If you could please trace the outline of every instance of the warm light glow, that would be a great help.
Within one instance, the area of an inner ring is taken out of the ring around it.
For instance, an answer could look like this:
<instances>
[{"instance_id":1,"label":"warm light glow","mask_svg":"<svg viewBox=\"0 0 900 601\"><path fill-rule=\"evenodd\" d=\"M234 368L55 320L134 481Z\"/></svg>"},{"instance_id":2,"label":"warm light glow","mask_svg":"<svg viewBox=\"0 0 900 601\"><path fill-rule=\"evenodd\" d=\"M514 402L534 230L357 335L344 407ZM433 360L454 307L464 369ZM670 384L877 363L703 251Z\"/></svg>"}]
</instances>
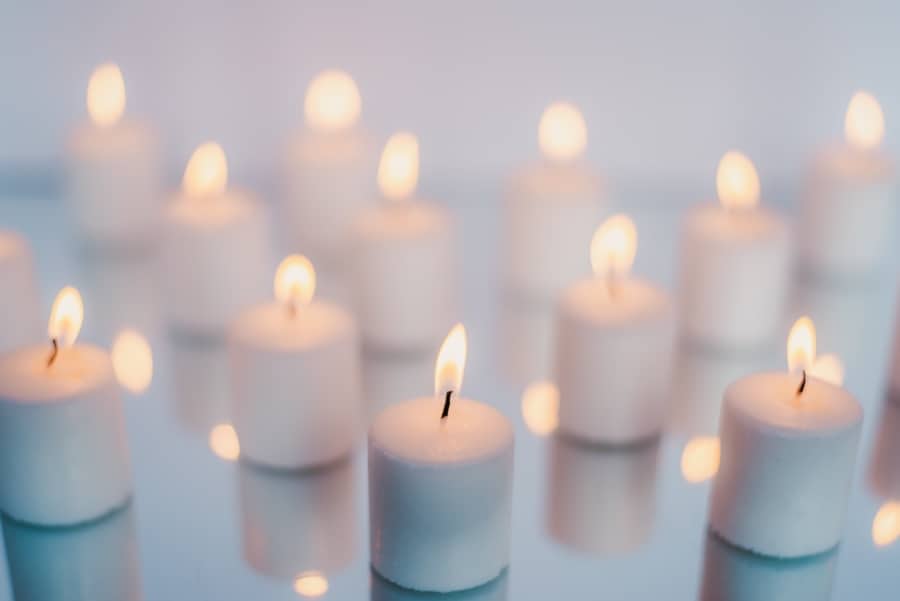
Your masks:
<instances>
[{"instance_id":1,"label":"warm light glow","mask_svg":"<svg viewBox=\"0 0 900 601\"><path fill-rule=\"evenodd\" d=\"M338 70L327 70L318 74L311 82L307 89L304 106L307 124L313 129L325 131L331 131L349 128L358 121L361 110L361 98L357 87L351 76L345 72Z\"/></svg>"},{"instance_id":2,"label":"warm light glow","mask_svg":"<svg viewBox=\"0 0 900 601\"><path fill-rule=\"evenodd\" d=\"M314 294L316 283L316 275L312 263L304 256L295 254L287 257L278 265L274 280L274 292L277 300L295 310L310 303Z\"/></svg>"},{"instance_id":3,"label":"warm light glow","mask_svg":"<svg viewBox=\"0 0 900 601\"><path fill-rule=\"evenodd\" d=\"M459 322L451 330L443 342L437 357L435 369L435 394L442 399L447 391L452 391L458 395L462 384L467 354L467 334L463 325Z\"/></svg>"},{"instance_id":4,"label":"warm light glow","mask_svg":"<svg viewBox=\"0 0 900 601\"><path fill-rule=\"evenodd\" d=\"M419 171L419 147L417 138L413 134L406 132L402 132L392 135L388 140L383 151L378 168L377 179L379 187L384 197L393 200L402 200L410 197L416 189Z\"/></svg>"},{"instance_id":5,"label":"warm light glow","mask_svg":"<svg viewBox=\"0 0 900 601\"><path fill-rule=\"evenodd\" d=\"M840 358L836 355L832 354L825 354L816 358L807 374L840 387L843 384L845 372L844 365Z\"/></svg>"},{"instance_id":6,"label":"warm light glow","mask_svg":"<svg viewBox=\"0 0 900 601\"><path fill-rule=\"evenodd\" d=\"M71 346L75 342L83 324L84 311L82 298L78 290L70 286L66 286L57 295L52 306L48 329L48 334L51 340L56 340L61 347Z\"/></svg>"},{"instance_id":7,"label":"warm light glow","mask_svg":"<svg viewBox=\"0 0 900 601\"><path fill-rule=\"evenodd\" d=\"M212 451L219 457L228 461L236 461L240 455L240 444L236 432L231 424L219 424L214 426L209 435L209 445Z\"/></svg>"},{"instance_id":8,"label":"warm light glow","mask_svg":"<svg viewBox=\"0 0 900 601\"><path fill-rule=\"evenodd\" d=\"M600 225L593 235L590 248L591 258L594 274L599 277L617 276L626 275L630 270L636 254L637 244L637 232L633 222L627 215L618 214L609 218Z\"/></svg>"},{"instance_id":9,"label":"warm light glow","mask_svg":"<svg viewBox=\"0 0 900 601\"><path fill-rule=\"evenodd\" d=\"M875 545L879 547L888 546L900 538L900 502L892 501L888 501L881 506L875 516L872 523L872 538Z\"/></svg>"},{"instance_id":10,"label":"warm light glow","mask_svg":"<svg viewBox=\"0 0 900 601\"><path fill-rule=\"evenodd\" d=\"M224 193L227 187L228 170L226 157L223 148L216 142L207 142L202 144L194 151L187 164L183 179L183 189L187 195L194 198L219 196Z\"/></svg>"},{"instance_id":11,"label":"warm light glow","mask_svg":"<svg viewBox=\"0 0 900 601\"><path fill-rule=\"evenodd\" d=\"M814 324L809 317L803 316L794 323L789 334L787 344L787 353L789 372L798 372L802 370L810 370L815 360L816 354L816 334Z\"/></svg>"},{"instance_id":12,"label":"warm light glow","mask_svg":"<svg viewBox=\"0 0 900 601\"><path fill-rule=\"evenodd\" d=\"M885 128L884 116L881 106L875 97L866 91L858 91L853 95L848 106L845 118L845 136L848 143L859 150L867 150L877 148L883 140Z\"/></svg>"},{"instance_id":13,"label":"warm light glow","mask_svg":"<svg viewBox=\"0 0 900 601\"><path fill-rule=\"evenodd\" d=\"M111 358L117 379L124 388L132 393L139 394L145 391L151 383L153 374L153 361L152 350L146 339L139 332L129 329L124 329L116 337L111 348Z\"/></svg>"},{"instance_id":14,"label":"warm light glow","mask_svg":"<svg viewBox=\"0 0 900 601\"><path fill-rule=\"evenodd\" d=\"M325 575L317 571L308 571L300 574L294 581L294 591L302 596L309 597L319 597L324 595L329 590L329 584Z\"/></svg>"},{"instance_id":15,"label":"warm light glow","mask_svg":"<svg viewBox=\"0 0 900 601\"><path fill-rule=\"evenodd\" d=\"M556 430L558 423L559 395L558 388L550 381L540 381L530 384L523 393L521 409L524 421L531 432L539 436L547 436Z\"/></svg>"},{"instance_id":16,"label":"warm light glow","mask_svg":"<svg viewBox=\"0 0 900 601\"><path fill-rule=\"evenodd\" d=\"M580 157L584 152L587 142L587 130L585 121L578 108L568 102L555 102L548 106L542 114L539 124L539 144L542 152L547 159L558 161L568 161Z\"/></svg>"},{"instance_id":17,"label":"warm light glow","mask_svg":"<svg viewBox=\"0 0 900 601\"><path fill-rule=\"evenodd\" d=\"M722 205L728 209L749 209L754 207L759 203L760 191L760 183L758 175L753 163L748 157L738 151L729 151L724 154L718 165L716 180L717 194Z\"/></svg>"},{"instance_id":18,"label":"warm light glow","mask_svg":"<svg viewBox=\"0 0 900 601\"><path fill-rule=\"evenodd\" d=\"M93 71L88 84L86 98L87 108L91 119L97 126L108 127L115 125L123 115L126 103L126 95L124 81L119 67L113 63L105 63L100 65Z\"/></svg>"},{"instance_id":19,"label":"warm light glow","mask_svg":"<svg viewBox=\"0 0 900 601\"><path fill-rule=\"evenodd\" d=\"M714 477L718 470L720 462L720 442L718 437L695 437L688 441L683 450L681 458L681 471L686 482L693 483L701 483Z\"/></svg>"}]
</instances>

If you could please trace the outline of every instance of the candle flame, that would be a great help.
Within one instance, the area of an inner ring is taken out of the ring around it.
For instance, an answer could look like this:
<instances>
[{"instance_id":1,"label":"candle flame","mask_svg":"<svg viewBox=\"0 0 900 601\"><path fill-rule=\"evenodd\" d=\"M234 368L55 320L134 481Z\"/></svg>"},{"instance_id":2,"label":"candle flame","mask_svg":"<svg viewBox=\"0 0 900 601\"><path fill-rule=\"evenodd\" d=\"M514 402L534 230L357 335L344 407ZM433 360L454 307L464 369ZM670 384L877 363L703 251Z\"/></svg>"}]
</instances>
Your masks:
<instances>
[{"instance_id":1,"label":"candle flame","mask_svg":"<svg viewBox=\"0 0 900 601\"><path fill-rule=\"evenodd\" d=\"M304 110L307 123L313 129L323 131L334 131L350 128L358 121L361 111L361 98L356 84L350 75L343 71L330 69L321 72L312 80L307 89L304 106Z\"/></svg>"},{"instance_id":2,"label":"candle flame","mask_svg":"<svg viewBox=\"0 0 900 601\"><path fill-rule=\"evenodd\" d=\"M889 545L896 541L900 536L900 502L892 501L888 501L881 506L875 516L872 523L872 539L875 545L879 547L884 547Z\"/></svg>"},{"instance_id":3,"label":"candle flame","mask_svg":"<svg viewBox=\"0 0 900 601\"><path fill-rule=\"evenodd\" d=\"M139 394L147 390L152 380L153 372L153 359L152 350L146 339L137 331L130 329L124 329L116 337L111 348L111 357L115 374L120 384L127 390L135 394Z\"/></svg>"},{"instance_id":4,"label":"candle flame","mask_svg":"<svg viewBox=\"0 0 900 601\"><path fill-rule=\"evenodd\" d=\"M699 436L688 441L683 450L681 458L681 469L683 477L687 482L692 484L704 482L714 477L718 471L720 462L720 441L718 437L712 436Z\"/></svg>"},{"instance_id":5,"label":"candle flame","mask_svg":"<svg viewBox=\"0 0 900 601\"><path fill-rule=\"evenodd\" d=\"M531 432L539 436L546 436L554 432L558 425L559 393L554 383L547 381L537 381L527 387L522 396L521 408L524 421Z\"/></svg>"},{"instance_id":6,"label":"candle flame","mask_svg":"<svg viewBox=\"0 0 900 601\"><path fill-rule=\"evenodd\" d=\"M462 383L467 355L467 334L463 325L459 322L451 330L443 342L437 357L435 371L435 395L442 399L449 390L459 395Z\"/></svg>"},{"instance_id":7,"label":"candle flame","mask_svg":"<svg viewBox=\"0 0 900 601\"><path fill-rule=\"evenodd\" d=\"M844 364L838 356L834 354L823 354L815 359L809 371L809 375L837 386L841 386L844 380L845 372Z\"/></svg>"},{"instance_id":8,"label":"candle flame","mask_svg":"<svg viewBox=\"0 0 900 601\"><path fill-rule=\"evenodd\" d=\"M211 197L218 196L224 193L227 187L228 170L226 156L221 146L214 142L206 142L197 147L191 156L186 166L183 178L183 189L188 196L194 198Z\"/></svg>"},{"instance_id":9,"label":"candle flame","mask_svg":"<svg viewBox=\"0 0 900 601\"><path fill-rule=\"evenodd\" d=\"M277 268L274 280L274 292L277 300L295 310L310 303L314 294L316 283L316 275L313 265L305 256L294 254L283 259Z\"/></svg>"},{"instance_id":10,"label":"candle flame","mask_svg":"<svg viewBox=\"0 0 900 601\"><path fill-rule=\"evenodd\" d=\"M119 121L124 112L126 101L126 94L124 82L120 69L115 63L105 63L96 67L89 80L86 96L87 109L92 122L101 127L111 127Z\"/></svg>"},{"instance_id":11,"label":"candle flame","mask_svg":"<svg viewBox=\"0 0 900 601\"><path fill-rule=\"evenodd\" d=\"M810 317L804 316L794 322L789 334L787 344L787 358L790 372L797 372L803 370L809 371L815 361L816 353L816 334L814 325Z\"/></svg>"},{"instance_id":12,"label":"candle flame","mask_svg":"<svg viewBox=\"0 0 900 601\"><path fill-rule=\"evenodd\" d=\"M577 107L567 102L554 102L546 108L540 119L538 136L540 149L546 158L555 161L571 161L583 155L587 142L587 128L583 115Z\"/></svg>"},{"instance_id":13,"label":"candle flame","mask_svg":"<svg viewBox=\"0 0 900 601\"><path fill-rule=\"evenodd\" d=\"M209 445L212 451L219 457L227 461L236 461L240 455L240 446L236 431L231 424L223 423L213 427L209 435Z\"/></svg>"},{"instance_id":14,"label":"candle flame","mask_svg":"<svg viewBox=\"0 0 900 601\"><path fill-rule=\"evenodd\" d=\"M885 130L885 123L882 109L876 98L868 92L862 91L857 91L849 102L845 118L845 136L848 143L858 150L868 150L876 148L880 145L883 139Z\"/></svg>"},{"instance_id":15,"label":"candle flame","mask_svg":"<svg viewBox=\"0 0 900 601\"><path fill-rule=\"evenodd\" d=\"M633 264L637 247L637 232L633 221L627 216L623 214L618 214L609 218L598 227L592 238L590 248L591 263L595 275L599 277L619 276L628 274Z\"/></svg>"},{"instance_id":16,"label":"candle flame","mask_svg":"<svg viewBox=\"0 0 900 601\"><path fill-rule=\"evenodd\" d=\"M419 172L419 145L416 136L407 132L399 132L389 138L384 148L378 168L377 179L379 187L384 197L395 201L409 198L416 189Z\"/></svg>"},{"instance_id":17,"label":"candle flame","mask_svg":"<svg viewBox=\"0 0 900 601\"><path fill-rule=\"evenodd\" d=\"M729 151L724 154L718 165L716 179L717 194L722 205L728 209L749 209L754 207L759 203L760 191L760 181L753 162L745 155L737 151Z\"/></svg>"},{"instance_id":18,"label":"candle flame","mask_svg":"<svg viewBox=\"0 0 900 601\"><path fill-rule=\"evenodd\" d=\"M325 575L318 571L310 571L301 573L295 580L293 588L296 593L302 596L311 598L320 597L326 594L329 588L329 583Z\"/></svg>"},{"instance_id":19,"label":"candle flame","mask_svg":"<svg viewBox=\"0 0 900 601\"><path fill-rule=\"evenodd\" d=\"M84 311L82 298L78 290L70 286L65 286L57 295L52 306L48 329L48 334L51 340L56 340L61 347L67 347L73 345L81 329L83 323Z\"/></svg>"}]
</instances>

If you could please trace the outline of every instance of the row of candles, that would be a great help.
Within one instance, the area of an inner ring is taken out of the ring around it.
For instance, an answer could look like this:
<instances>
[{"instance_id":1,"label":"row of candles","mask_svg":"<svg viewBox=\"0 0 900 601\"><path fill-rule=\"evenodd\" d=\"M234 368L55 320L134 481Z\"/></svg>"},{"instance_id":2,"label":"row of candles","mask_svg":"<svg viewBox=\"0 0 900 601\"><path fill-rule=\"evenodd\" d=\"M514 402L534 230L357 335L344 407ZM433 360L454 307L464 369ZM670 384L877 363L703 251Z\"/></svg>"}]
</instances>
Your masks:
<instances>
[{"instance_id":1,"label":"row of candles","mask_svg":"<svg viewBox=\"0 0 900 601\"><path fill-rule=\"evenodd\" d=\"M206 336L225 335L229 341L235 424L244 459L288 470L329 464L351 452L363 426L357 353L360 345L396 351L429 348L454 321L454 223L439 206L415 199L419 158L417 138L404 132L389 138L376 171L370 159L368 136L357 126L361 100L352 79L340 72L325 72L310 85L305 107L309 128L291 145L284 215L295 246L329 267L346 267L355 292L354 314L333 303L314 299L316 273L308 257L292 254L278 266L273 301L261 302L270 240L265 214L252 193L228 187L225 152L214 142L199 146L187 164L182 189L164 211L160 209L154 139L145 125L121 119L126 99L120 71L112 64L96 70L87 88L92 123L74 134L69 196L83 236L100 245L158 246L170 320L178 330ZM677 322L685 337L718 350L755 348L770 340L779 324L792 265L793 238L783 218L759 205L759 179L749 158L733 151L721 160L716 181L721 206L700 206L689 214L682 242L681 303L678 312L665 290L629 274L637 247L637 231L627 215L613 215L594 230L605 210L598 176L581 160L587 140L585 122L575 107L559 102L545 110L538 129L544 160L514 175L507 199L507 279L525 295L559 299L556 362L560 432L591 444L626 445L651 439L662 430ZM514 430L505 416L487 404L459 397L467 349L465 328L454 325L437 356L434 395L391 405L375 417L369 432L371 558L374 569L390 581L412 589L444 592L471 588L494 579L508 564ZM729 386L722 404L721 465L712 491L711 528L734 545L776 557L801 557L829 550L840 538L862 417L861 407L845 390L815 375L815 328L802 318L790 333L788 372L750 375ZM92 345L74 345L84 312L77 289L65 288L54 301L49 330L52 346L27 346L0 358L0 460L0 509L19 520L48 526L78 523L104 515L130 498L131 486L120 399L108 353ZM878 150L883 132L882 111L872 96L858 92L847 111L847 142L817 161L811 193L803 199L798 233L800 262L813 273L845 278L871 275L886 252L895 202L891 162ZM27 330L37 304L27 247L10 234L2 266L11 284L6 317ZM386 204L377 206L367 184L373 171Z\"/></svg>"}]
</instances>

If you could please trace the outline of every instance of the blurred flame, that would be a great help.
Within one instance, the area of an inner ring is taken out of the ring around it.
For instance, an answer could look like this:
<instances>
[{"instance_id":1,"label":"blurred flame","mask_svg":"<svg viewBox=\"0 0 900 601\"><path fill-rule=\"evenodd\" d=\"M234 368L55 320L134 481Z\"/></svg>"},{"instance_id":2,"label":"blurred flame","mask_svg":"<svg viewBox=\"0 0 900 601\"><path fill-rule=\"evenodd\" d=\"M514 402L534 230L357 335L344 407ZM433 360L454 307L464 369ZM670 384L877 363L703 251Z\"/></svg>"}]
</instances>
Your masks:
<instances>
[{"instance_id":1,"label":"blurred flame","mask_svg":"<svg viewBox=\"0 0 900 601\"><path fill-rule=\"evenodd\" d=\"M96 125L103 127L109 127L116 124L124 113L126 102L126 94L124 82L120 69L115 63L104 63L95 68L89 80L86 96L87 109L91 119Z\"/></svg>"},{"instance_id":2,"label":"blurred flame","mask_svg":"<svg viewBox=\"0 0 900 601\"><path fill-rule=\"evenodd\" d=\"M522 396L521 408L524 421L531 432L539 436L546 436L554 432L558 425L559 393L554 383L547 381L537 381L527 387Z\"/></svg>"},{"instance_id":3,"label":"blurred flame","mask_svg":"<svg viewBox=\"0 0 900 601\"><path fill-rule=\"evenodd\" d=\"M458 394L462 384L467 354L467 334L463 325L459 322L451 330L443 342L437 357L435 369L435 394L442 398L448 390Z\"/></svg>"},{"instance_id":4,"label":"blurred flame","mask_svg":"<svg viewBox=\"0 0 900 601\"><path fill-rule=\"evenodd\" d=\"M65 286L57 295L52 306L48 329L48 334L51 340L56 340L61 347L71 346L75 342L83 324L84 311L82 298L78 290L70 286Z\"/></svg>"},{"instance_id":5,"label":"blurred flame","mask_svg":"<svg viewBox=\"0 0 900 601\"><path fill-rule=\"evenodd\" d=\"M135 394L140 394L148 388L152 380L153 372L153 361L152 350L146 339L137 331L130 329L124 329L116 337L112 345L111 354L113 366L117 379L124 388Z\"/></svg>"},{"instance_id":6,"label":"blurred flame","mask_svg":"<svg viewBox=\"0 0 900 601\"><path fill-rule=\"evenodd\" d=\"M192 154L187 164L183 178L183 189L188 196L195 198L210 196L218 196L224 193L227 187L228 171L226 156L221 146L214 142L207 142L200 145Z\"/></svg>"},{"instance_id":7,"label":"blurred flame","mask_svg":"<svg viewBox=\"0 0 900 601\"><path fill-rule=\"evenodd\" d=\"M300 574L294 581L294 591L302 596L309 597L319 597L324 595L329 590L329 584L327 578L323 573L316 571L308 571Z\"/></svg>"},{"instance_id":8,"label":"blurred flame","mask_svg":"<svg viewBox=\"0 0 900 601\"><path fill-rule=\"evenodd\" d=\"M816 353L816 334L814 324L809 317L803 316L794 323L789 334L787 344L787 355L789 371L794 372L805 370L809 371L815 361Z\"/></svg>"},{"instance_id":9,"label":"blurred flame","mask_svg":"<svg viewBox=\"0 0 900 601\"><path fill-rule=\"evenodd\" d=\"M416 136L407 132L399 132L389 138L384 148L378 168L377 179L380 190L385 197L391 200L401 200L409 197L416 189L419 172L419 145Z\"/></svg>"},{"instance_id":10,"label":"blurred flame","mask_svg":"<svg viewBox=\"0 0 900 601\"><path fill-rule=\"evenodd\" d=\"M296 310L301 306L309 304L314 295L316 283L316 275L313 265L305 256L294 254L283 259L277 268L274 280L274 290L275 296L278 301L291 307Z\"/></svg>"},{"instance_id":11,"label":"blurred flame","mask_svg":"<svg viewBox=\"0 0 900 601\"><path fill-rule=\"evenodd\" d=\"M594 274L599 277L605 277L611 275L626 275L630 270L636 254L637 244L637 232L633 221L627 216L623 214L618 214L609 218L600 225L593 235L590 248L591 258Z\"/></svg>"},{"instance_id":12,"label":"blurred flame","mask_svg":"<svg viewBox=\"0 0 900 601\"><path fill-rule=\"evenodd\" d=\"M681 456L681 469L684 479L689 483L701 483L714 477L718 470L720 462L720 442L718 437L702 437L694 437L686 443Z\"/></svg>"},{"instance_id":13,"label":"blurred flame","mask_svg":"<svg viewBox=\"0 0 900 601\"><path fill-rule=\"evenodd\" d=\"M325 70L317 75L308 86L305 99L304 108L307 124L314 129L324 131L331 131L345 129L352 126L358 121L361 111L361 98L357 87L351 76L342 70Z\"/></svg>"},{"instance_id":14,"label":"blurred flame","mask_svg":"<svg viewBox=\"0 0 900 601\"><path fill-rule=\"evenodd\" d=\"M240 455L240 444L236 432L231 424L223 423L213 427L209 435L209 445L212 451L219 457L227 461L236 461Z\"/></svg>"},{"instance_id":15,"label":"blurred flame","mask_svg":"<svg viewBox=\"0 0 900 601\"><path fill-rule=\"evenodd\" d=\"M834 354L823 354L815 359L807 374L837 386L841 386L844 380L845 372L844 364L838 356Z\"/></svg>"},{"instance_id":16,"label":"blurred flame","mask_svg":"<svg viewBox=\"0 0 900 601\"><path fill-rule=\"evenodd\" d=\"M879 547L887 546L893 543L900 535L900 502L892 501L888 501L881 506L875 516L872 523L872 539L875 545Z\"/></svg>"},{"instance_id":17,"label":"blurred flame","mask_svg":"<svg viewBox=\"0 0 900 601\"><path fill-rule=\"evenodd\" d=\"M877 148L883 140L885 129L885 123L882 109L876 98L868 92L862 91L857 91L850 100L845 117L845 137L850 145L860 150L867 150Z\"/></svg>"},{"instance_id":18,"label":"blurred flame","mask_svg":"<svg viewBox=\"0 0 900 601\"><path fill-rule=\"evenodd\" d=\"M760 191L760 183L758 175L753 163L748 157L737 151L729 151L724 154L718 165L716 180L717 194L722 205L728 209L749 209L754 207L759 203Z\"/></svg>"},{"instance_id":19,"label":"blurred flame","mask_svg":"<svg viewBox=\"0 0 900 601\"><path fill-rule=\"evenodd\" d=\"M546 108L541 117L539 124L539 145L544 156L549 159L557 161L566 161L575 159L583 155L587 142L587 130L585 121L582 114L578 108L568 102L554 102Z\"/></svg>"}]
</instances>

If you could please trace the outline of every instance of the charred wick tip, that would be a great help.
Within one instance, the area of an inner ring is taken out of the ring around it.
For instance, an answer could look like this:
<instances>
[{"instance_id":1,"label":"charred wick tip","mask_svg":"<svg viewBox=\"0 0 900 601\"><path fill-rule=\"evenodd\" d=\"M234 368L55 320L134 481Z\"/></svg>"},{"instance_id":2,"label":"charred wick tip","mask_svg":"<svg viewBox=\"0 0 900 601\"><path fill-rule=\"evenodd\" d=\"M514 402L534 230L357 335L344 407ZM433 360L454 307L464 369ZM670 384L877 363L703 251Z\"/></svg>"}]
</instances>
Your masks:
<instances>
[{"instance_id":1,"label":"charred wick tip","mask_svg":"<svg viewBox=\"0 0 900 601\"><path fill-rule=\"evenodd\" d=\"M800 384L797 390L797 395L799 395L803 393L804 392L807 381L807 374L806 369L802 370L802 379Z\"/></svg>"},{"instance_id":2,"label":"charred wick tip","mask_svg":"<svg viewBox=\"0 0 900 601\"><path fill-rule=\"evenodd\" d=\"M446 393L442 412L441 417L442 420L448 417L451 402L452 390L448 390Z\"/></svg>"},{"instance_id":3,"label":"charred wick tip","mask_svg":"<svg viewBox=\"0 0 900 601\"><path fill-rule=\"evenodd\" d=\"M47 360L47 367L52 366L57 357L59 349L58 342L56 338L54 338L51 340L53 348Z\"/></svg>"}]
</instances>

